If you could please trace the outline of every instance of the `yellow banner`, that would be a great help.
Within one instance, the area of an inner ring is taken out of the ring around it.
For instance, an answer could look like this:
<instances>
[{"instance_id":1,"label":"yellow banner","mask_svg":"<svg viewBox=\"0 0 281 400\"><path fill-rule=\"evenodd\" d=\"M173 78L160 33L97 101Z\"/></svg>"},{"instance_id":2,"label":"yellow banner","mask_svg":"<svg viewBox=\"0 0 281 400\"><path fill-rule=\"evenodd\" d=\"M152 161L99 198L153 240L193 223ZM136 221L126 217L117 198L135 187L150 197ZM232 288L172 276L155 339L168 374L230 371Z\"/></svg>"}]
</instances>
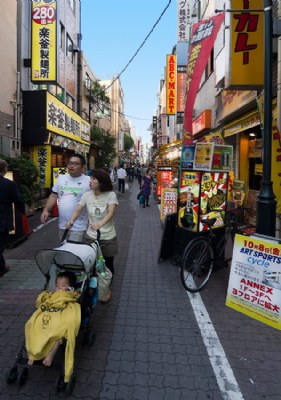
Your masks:
<instances>
[{"instance_id":1,"label":"yellow banner","mask_svg":"<svg viewBox=\"0 0 281 400\"><path fill-rule=\"evenodd\" d=\"M49 0L47 1L33 1L31 3L31 17L32 19L31 24L32 28L31 41L32 50L31 63L31 81L35 83L55 83L57 79L57 18L56 1Z\"/></svg>"},{"instance_id":2,"label":"yellow banner","mask_svg":"<svg viewBox=\"0 0 281 400\"><path fill-rule=\"evenodd\" d=\"M34 146L34 148L33 159L35 164L39 170L39 179L38 183L41 189L42 188L50 188L51 186L51 146L49 145L44 145L40 146Z\"/></svg>"},{"instance_id":3,"label":"yellow banner","mask_svg":"<svg viewBox=\"0 0 281 400\"><path fill-rule=\"evenodd\" d=\"M46 124L46 128L51 131L59 134L79 142L89 145L90 143L90 124L69 108L61 102L54 96L47 92L47 102L46 106L47 108L46 117L47 119Z\"/></svg>"},{"instance_id":4,"label":"yellow banner","mask_svg":"<svg viewBox=\"0 0 281 400\"><path fill-rule=\"evenodd\" d=\"M231 13L231 47L230 51L231 61L231 73L230 86L235 87L243 85L245 90L246 87L254 87L263 85L264 81L264 19L263 12L251 11L251 9L256 9L263 10L263 1L261 0L250 1L238 0L231 0L231 9L236 11ZM245 10L245 12L241 12L240 10Z\"/></svg>"},{"instance_id":5,"label":"yellow banner","mask_svg":"<svg viewBox=\"0 0 281 400\"><path fill-rule=\"evenodd\" d=\"M166 68L166 75L167 73L166 80L166 95L167 99L166 104L166 114L167 114L171 115L176 113L177 109L177 85L176 87L177 81L177 60L176 55L167 55Z\"/></svg>"},{"instance_id":6,"label":"yellow banner","mask_svg":"<svg viewBox=\"0 0 281 400\"><path fill-rule=\"evenodd\" d=\"M257 237L251 236L236 235L235 240L229 281L227 294L226 305L257 320L277 329L281 330L281 246L277 241L267 241Z\"/></svg>"}]
</instances>

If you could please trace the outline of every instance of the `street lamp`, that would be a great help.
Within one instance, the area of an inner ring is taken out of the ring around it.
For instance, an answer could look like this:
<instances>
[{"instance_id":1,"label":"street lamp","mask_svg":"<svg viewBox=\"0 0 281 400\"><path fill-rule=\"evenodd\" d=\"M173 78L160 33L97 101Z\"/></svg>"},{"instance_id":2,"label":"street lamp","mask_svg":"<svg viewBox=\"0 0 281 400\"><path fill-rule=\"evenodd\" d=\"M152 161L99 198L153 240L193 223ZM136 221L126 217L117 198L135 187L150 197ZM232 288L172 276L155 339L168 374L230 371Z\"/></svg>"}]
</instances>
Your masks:
<instances>
[{"instance_id":1,"label":"street lamp","mask_svg":"<svg viewBox=\"0 0 281 400\"><path fill-rule=\"evenodd\" d=\"M272 48L273 29L272 8L272 0L264 0L264 121L263 144L263 173L261 185L257 201L256 232L262 234L271 236L275 236L276 230L276 203L271 180L272 134L272 59L273 55Z\"/></svg>"}]
</instances>

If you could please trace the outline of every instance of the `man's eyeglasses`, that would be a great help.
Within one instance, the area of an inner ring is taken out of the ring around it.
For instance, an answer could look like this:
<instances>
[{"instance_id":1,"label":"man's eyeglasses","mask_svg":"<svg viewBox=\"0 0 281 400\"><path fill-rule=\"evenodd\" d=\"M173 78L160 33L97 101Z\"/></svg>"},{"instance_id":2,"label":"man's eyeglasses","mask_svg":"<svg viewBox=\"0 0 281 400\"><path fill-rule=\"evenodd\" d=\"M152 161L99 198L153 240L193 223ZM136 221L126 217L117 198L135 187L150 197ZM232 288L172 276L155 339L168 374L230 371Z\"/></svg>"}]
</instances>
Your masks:
<instances>
[{"instance_id":1,"label":"man's eyeglasses","mask_svg":"<svg viewBox=\"0 0 281 400\"><path fill-rule=\"evenodd\" d=\"M73 161L69 161L68 164L70 166L79 166L82 164L79 162Z\"/></svg>"}]
</instances>

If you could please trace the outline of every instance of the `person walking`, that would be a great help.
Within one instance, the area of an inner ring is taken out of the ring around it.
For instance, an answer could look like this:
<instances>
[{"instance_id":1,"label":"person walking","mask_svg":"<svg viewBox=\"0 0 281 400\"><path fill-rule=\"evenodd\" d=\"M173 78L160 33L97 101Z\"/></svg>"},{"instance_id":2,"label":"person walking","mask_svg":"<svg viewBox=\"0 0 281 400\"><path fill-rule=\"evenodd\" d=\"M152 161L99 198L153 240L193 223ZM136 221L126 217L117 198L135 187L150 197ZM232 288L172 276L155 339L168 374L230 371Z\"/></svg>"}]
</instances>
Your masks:
<instances>
[{"instance_id":1,"label":"person walking","mask_svg":"<svg viewBox=\"0 0 281 400\"><path fill-rule=\"evenodd\" d=\"M100 246L106 265L114 276L114 257L118 251L117 237L113 220L117 205L119 204L110 178L106 172L100 169L96 169L91 172L90 183L90 192L84 193L68 222L67 228L72 229L76 220L86 207L88 212L89 220L88 228L84 237L84 241L89 244L93 242L97 239L97 230L100 230Z\"/></svg>"},{"instance_id":2,"label":"person walking","mask_svg":"<svg viewBox=\"0 0 281 400\"><path fill-rule=\"evenodd\" d=\"M49 197L41 215L41 223L45 223L49 217L53 207L58 199L59 219L59 236L61 240L65 231L65 227L81 198L83 193L90 190L90 177L85 175L86 160L81 154L73 154L70 158L67 165L68 169L68 174L59 176L52 189L52 192ZM83 237L86 231L88 223L88 218L86 210L84 210L76 221L68 235L68 239L74 241L79 242L83 242Z\"/></svg>"},{"instance_id":3,"label":"person walking","mask_svg":"<svg viewBox=\"0 0 281 400\"><path fill-rule=\"evenodd\" d=\"M142 186L141 184L143 194L145 199L145 201L143 205L143 208L151 206L149 204L149 197L151 193L151 187L153 180L152 173L152 169L150 168L149 167L146 171L146 172L142 179Z\"/></svg>"},{"instance_id":4,"label":"person walking","mask_svg":"<svg viewBox=\"0 0 281 400\"><path fill-rule=\"evenodd\" d=\"M118 192L124 194L125 186L125 180L127 176L127 174L124 168L123 169L123 165L120 165L118 171L117 169L118 186Z\"/></svg>"},{"instance_id":5,"label":"person walking","mask_svg":"<svg viewBox=\"0 0 281 400\"><path fill-rule=\"evenodd\" d=\"M4 177L6 175L8 168L7 161L0 159L0 277L6 274L9 270L9 266L7 266L3 255L9 236L9 231L14 230L13 215L13 204L20 213L25 214L25 206L20 196L18 188L15 182L8 179Z\"/></svg>"}]
</instances>

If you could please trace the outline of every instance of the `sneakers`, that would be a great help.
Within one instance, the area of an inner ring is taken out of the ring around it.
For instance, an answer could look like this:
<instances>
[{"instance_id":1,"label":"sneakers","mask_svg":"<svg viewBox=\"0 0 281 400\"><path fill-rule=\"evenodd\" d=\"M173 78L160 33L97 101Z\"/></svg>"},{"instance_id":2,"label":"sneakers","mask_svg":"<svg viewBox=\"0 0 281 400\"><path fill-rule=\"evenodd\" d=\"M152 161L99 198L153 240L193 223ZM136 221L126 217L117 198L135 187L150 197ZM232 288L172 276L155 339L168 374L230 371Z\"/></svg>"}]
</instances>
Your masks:
<instances>
[{"instance_id":1,"label":"sneakers","mask_svg":"<svg viewBox=\"0 0 281 400\"><path fill-rule=\"evenodd\" d=\"M4 266L0 268L0 277L4 276L9 270L9 266Z\"/></svg>"}]
</instances>

